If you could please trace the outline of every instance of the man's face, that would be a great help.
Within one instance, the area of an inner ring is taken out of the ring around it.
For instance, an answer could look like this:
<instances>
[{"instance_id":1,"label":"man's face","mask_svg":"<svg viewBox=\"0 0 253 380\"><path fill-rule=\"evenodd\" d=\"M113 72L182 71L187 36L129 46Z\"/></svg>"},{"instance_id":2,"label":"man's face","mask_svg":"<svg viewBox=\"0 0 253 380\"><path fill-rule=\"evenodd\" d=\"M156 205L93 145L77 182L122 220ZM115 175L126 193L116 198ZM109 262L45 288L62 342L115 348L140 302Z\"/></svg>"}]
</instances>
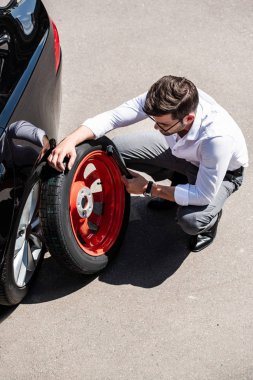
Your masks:
<instances>
[{"instance_id":1,"label":"man's face","mask_svg":"<svg viewBox=\"0 0 253 380\"><path fill-rule=\"evenodd\" d=\"M166 115L150 117L155 123L154 128L160 131L163 135L168 136L172 135L176 133L179 133L184 131L186 133L188 132L193 122L195 117L195 113L191 113L187 115L182 119L173 119L171 114L166 114Z\"/></svg>"}]
</instances>

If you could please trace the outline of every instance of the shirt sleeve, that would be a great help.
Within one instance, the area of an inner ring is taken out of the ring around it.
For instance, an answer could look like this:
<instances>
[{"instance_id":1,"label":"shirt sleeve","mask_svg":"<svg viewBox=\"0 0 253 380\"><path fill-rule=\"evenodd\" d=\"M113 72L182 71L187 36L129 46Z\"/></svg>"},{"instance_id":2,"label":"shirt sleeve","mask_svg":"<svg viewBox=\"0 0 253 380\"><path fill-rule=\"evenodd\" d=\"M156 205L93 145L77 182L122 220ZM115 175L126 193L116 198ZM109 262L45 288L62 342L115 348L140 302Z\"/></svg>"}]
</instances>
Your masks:
<instances>
[{"instance_id":1,"label":"shirt sleeve","mask_svg":"<svg viewBox=\"0 0 253 380\"><path fill-rule=\"evenodd\" d=\"M195 185L188 184L184 185L177 185L175 189L175 202L182 206L193 205L208 205L213 200L219 189L227 171L232 155L234 144L233 138L230 136L220 136L204 140L200 145L200 165Z\"/></svg>"},{"instance_id":2,"label":"shirt sleeve","mask_svg":"<svg viewBox=\"0 0 253 380\"><path fill-rule=\"evenodd\" d=\"M43 138L46 134L45 131L35 126L29 122L27 121L21 120L11 124L9 127L9 136L12 138L16 139L20 139L31 142L40 147L44 146L43 145Z\"/></svg>"},{"instance_id":3,"label":"shirt sleeve","mask_svg":"<svg viewBox=\"0 0 253 380\"><path fill-rule=\"evenodd\" d=\"M99 114L92 118L85 120L82 124L89 128L92 131L96 138L99 138L112 129L122 127L136 123L143 120L148 117L143 110L144 105L147 93L145 93L124 103L112 110Z\"/></svg>"}]
</instances>

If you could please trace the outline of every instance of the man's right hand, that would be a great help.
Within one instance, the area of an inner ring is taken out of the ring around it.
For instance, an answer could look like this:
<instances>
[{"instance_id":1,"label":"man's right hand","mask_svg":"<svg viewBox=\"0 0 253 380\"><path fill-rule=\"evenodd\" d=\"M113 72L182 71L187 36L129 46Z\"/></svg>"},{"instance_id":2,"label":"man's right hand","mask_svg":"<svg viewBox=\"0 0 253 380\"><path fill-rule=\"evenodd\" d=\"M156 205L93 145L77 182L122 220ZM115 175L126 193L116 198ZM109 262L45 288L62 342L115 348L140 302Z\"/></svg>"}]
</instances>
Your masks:
<instances>
[{"instance_id":1,"label":"man's right hand","mask_svg":"<svg viewBox=\"0 0 253 380\"><path fill-rule=\"evenodd\" d=\"M76 158L76 151L75 146L82 142L86 140L90 140L95 138L95 136L91 130L87 127L85 125L81 125L81 126L69 135L56 146L52 151L48 158L48 164L58 171L62 172L66 169L65 165L63 162L66 156L69 160L67 166L68 170L71 170L72 167Z\"/></svg>"},{"instance_id":2,"label":"man's right hand","mask_svg":"<svg viewBox=\"0 0 253 380\"><path fill-rule=\"evenodd\" d=\"M57 145L52 151L47 160L48 160L49 165L60 172L63 172L65 169L65 165L63 162L65 157L66 157L70 160L68 160L67 168L70 170L72 167L76 157L76 151L74 142L70 139L66 138Z\"/></svg>"}]
</instances>

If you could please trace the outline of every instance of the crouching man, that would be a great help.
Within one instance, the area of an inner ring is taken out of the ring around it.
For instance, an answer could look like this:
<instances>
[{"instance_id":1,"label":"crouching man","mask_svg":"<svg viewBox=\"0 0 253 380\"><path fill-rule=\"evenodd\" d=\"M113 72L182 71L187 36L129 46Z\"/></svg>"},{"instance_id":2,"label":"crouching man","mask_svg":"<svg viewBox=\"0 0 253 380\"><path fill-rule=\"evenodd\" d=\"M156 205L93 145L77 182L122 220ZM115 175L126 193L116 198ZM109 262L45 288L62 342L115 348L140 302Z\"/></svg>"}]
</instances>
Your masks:
<instances>
[{"instance_id":1,"label":"crouching man","mask_svg":"<svg viewBox=\"0 0 253 380\"><path fill-rule=\"evenodd\" d=\"M224 203L229 196L242 185L244 167L248 167L248 155L245 140L239 127L225 109L220 106L214 99L199 89L190 81L184 78L169 75L162 78L152 85L148 92L124 103L115 109L108 111L86 120L79 128L64 139L52 152L48 159L49 164L58 170L64 170L63 160L67 155L69 159L68 166L70 170L76 157L75 146L83 141L100 137L112 129L130 125L148 118L152 119L154 123L154 129L145 128L137 129L128 134L119 134L113 140L129 168L149 174L155 181L147 181L141 174L132 173L134 177L130 180L123 176L122 180L128 192L134 194L143 194L151 198L149 206L153 208L169 208L173 202L178 205L177 220L182 229L189 235L189 244L191 251L199 251L210 245L215 238ZM160 185L155 182L167 178L171 180L171 186Z\"/></svg>"}]
</instances>

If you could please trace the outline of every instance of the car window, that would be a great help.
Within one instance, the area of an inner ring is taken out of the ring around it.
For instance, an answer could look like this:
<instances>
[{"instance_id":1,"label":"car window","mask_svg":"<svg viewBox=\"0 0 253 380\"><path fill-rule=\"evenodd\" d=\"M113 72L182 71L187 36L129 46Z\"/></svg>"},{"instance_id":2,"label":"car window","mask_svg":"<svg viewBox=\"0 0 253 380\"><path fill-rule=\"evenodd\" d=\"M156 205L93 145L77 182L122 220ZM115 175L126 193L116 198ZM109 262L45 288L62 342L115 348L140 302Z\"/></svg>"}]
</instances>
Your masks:
<instances>
[{"instance_id":1,"label":"car window","mask_svg":"<svg viewBox=\"0 0 253 380\"><path fill-rule=\"evenodd\" d=\"M27 67L31 58L47 29L49 25L47 15L43 5L38 0L23 0L19 1L11 1L6 7L0 6L0 114L5 106L16 85Z\"/></svg>"}]
</instances>

